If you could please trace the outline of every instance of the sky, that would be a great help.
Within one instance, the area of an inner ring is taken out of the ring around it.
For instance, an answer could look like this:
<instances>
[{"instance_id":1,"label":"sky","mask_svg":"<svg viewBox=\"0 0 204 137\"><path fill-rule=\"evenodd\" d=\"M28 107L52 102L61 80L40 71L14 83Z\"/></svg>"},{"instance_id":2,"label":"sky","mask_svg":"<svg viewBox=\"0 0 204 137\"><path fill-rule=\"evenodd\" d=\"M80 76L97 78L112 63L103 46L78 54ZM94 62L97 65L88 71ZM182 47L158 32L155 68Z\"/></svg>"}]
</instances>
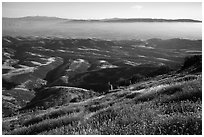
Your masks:
<instances>
[{"instance_id":1,"label":"sky","mask_svg":"<svg viewBox=\"0 0 204 137\"><path fill-rule=\"evenodd\" d=\"M139 2L95 2L97 3L91 2L75 2L77 3L71 2L3 2L2 7L2 17L12 17L17 18L15 17L36 16L45 16L65 18L72 19L94 19L117 18L153 18L174 19L191 19L202 20L202 2L143 2L145 3Z\"/></svg>"}]
</instances>

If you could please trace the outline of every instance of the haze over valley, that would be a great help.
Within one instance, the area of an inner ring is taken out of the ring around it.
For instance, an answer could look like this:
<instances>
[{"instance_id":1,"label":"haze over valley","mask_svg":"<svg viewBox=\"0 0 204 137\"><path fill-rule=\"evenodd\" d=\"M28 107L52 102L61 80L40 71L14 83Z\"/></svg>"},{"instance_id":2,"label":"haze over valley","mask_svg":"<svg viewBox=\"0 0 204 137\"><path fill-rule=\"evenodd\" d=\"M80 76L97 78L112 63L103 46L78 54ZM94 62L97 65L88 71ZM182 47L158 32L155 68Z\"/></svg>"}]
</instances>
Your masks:
<instances>
[{"instance_id":1,"label":"haze over valley","mask_svg":"<svg viewBox=\"0 0 204 137\"><path fill-rule=\"evenodd\" d=\"M101 39L112 40L118 40L141 39L145 39L143 40L154 38L169 39L174 38L197 39L201 39L202 35L201 31L202 23L198 20L192 20L188 19L180 20L151 19L115 19L93 20L75 20L52 17L30 16L32 17L14 18L3 18L3 34L4 36L8 35L13 36L27 36L54 37L77 38L92 38L92 37Z\"/></svg>"}]
</instances>

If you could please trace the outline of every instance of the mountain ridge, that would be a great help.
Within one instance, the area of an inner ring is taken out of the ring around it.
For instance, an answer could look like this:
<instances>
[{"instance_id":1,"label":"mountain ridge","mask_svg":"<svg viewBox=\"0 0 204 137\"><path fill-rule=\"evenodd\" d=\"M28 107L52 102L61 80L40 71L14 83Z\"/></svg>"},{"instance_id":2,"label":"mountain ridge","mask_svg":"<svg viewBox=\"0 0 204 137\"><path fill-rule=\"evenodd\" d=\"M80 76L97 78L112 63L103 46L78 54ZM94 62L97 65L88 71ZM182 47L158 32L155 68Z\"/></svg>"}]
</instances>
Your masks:
<instances>
[{"instance_id":1,"label":"mountain ridge","mask_svg":"<svg viewBox=\"0 0 204 137\"><path fill-rule=\"evenodd\" d=\"M167 19L151 18L115 18L99 19L72 19L56 17L42 16L26 16L24 17L13 18L7 17L2 17L2 19L12 19L29 20L36 20L40 21L49 20L59 20L73 22L198 22L198 23L203 21L192 19Z\"/></svg>"}]
</instances>

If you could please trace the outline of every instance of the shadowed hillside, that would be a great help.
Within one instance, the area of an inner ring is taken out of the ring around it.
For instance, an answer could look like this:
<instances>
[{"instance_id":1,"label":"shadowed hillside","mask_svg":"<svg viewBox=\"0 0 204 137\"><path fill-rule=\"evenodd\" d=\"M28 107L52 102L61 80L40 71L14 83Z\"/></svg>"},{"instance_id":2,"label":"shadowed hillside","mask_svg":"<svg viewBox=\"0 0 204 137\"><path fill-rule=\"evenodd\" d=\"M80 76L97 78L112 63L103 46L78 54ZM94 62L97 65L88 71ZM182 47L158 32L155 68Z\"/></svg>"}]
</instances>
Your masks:
<instances>
[{"instance_id":1,"label":"shadowed hillside","mask_svg":"<svg viewBox=\"0 0 204 137\"><path fill-rule=\"evenodd\" d=\"M123 89L112 90L103 94L98 94L93 91L83 90L85 89L57 86L42 88L37 94L41 95L34 98L35 102L32 102L18 115L10 117L5 117L3 120L3 134L26 135L34 134L43 135L61 135L65 134L84 135L115 135L132 134L145 135L143 134L152 135L187 135L202 134L202 90L201 55L194 55L186 58L183 64L177 71L172 71L162 75L159 74L147 79L138 80L135 84L131 84ZM36 105L36 109L32 109L31 105ZM40 106L45 106L42 108L38 107ZM193 59L194 63L191 63Z\"/></svg>"}]
</instances>

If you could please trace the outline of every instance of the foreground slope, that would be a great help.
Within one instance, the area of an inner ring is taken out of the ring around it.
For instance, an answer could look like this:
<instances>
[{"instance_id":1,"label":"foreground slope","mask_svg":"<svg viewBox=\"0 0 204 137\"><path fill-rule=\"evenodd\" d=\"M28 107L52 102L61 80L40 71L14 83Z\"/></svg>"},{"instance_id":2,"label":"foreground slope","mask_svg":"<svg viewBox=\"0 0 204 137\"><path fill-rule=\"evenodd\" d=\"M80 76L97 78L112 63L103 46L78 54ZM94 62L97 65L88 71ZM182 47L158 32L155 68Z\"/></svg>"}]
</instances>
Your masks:
<instances>
[{"instance_id":1,"label":"foreground slope","mask_svg":"<svg viewBox=\"0 0 204 137\"><path fill-rule=\"evenodd\" d=\"M3 134L49 134L108 134L165 134L163 135L172 134L202 134L202 75L201 71L202 63L201 56L194 56L186 59L184 64L177 72L173 72L163 75L159 75L150 79L138 82L129 86L124 89L116 89L104 94L93 94L87 98L66 102L63 104L51 105L46 109L33 109L21 112L18 116L8 117L3 119ZM86 90L76 88L74 93L78 92L82 93ZM60 87L50 87L50 92L55 92L55 89ZM67 90L61 93L65 93L74 94L68 90ZM65 89L69 89L69 87L64 87Z\"/></svg>"}]
</instances>

